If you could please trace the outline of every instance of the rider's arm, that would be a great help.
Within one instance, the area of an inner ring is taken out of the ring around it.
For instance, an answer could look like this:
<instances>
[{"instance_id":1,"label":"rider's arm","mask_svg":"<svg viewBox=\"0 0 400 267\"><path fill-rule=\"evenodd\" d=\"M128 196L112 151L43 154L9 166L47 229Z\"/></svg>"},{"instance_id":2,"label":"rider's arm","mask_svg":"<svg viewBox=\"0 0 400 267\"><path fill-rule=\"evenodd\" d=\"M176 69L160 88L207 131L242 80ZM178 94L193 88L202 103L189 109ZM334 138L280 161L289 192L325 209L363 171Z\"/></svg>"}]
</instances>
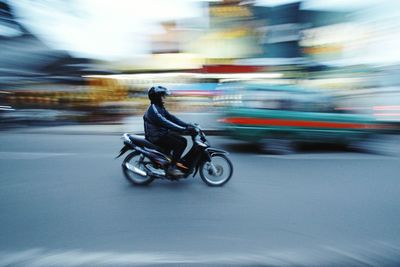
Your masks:
<instances>
[{"instance_id":1,"label":"rider's arm","mask_svg":"<svg viewBox=\"0 0 400 267\"><path fill-rule=\"evenodd\" d=\"M168 110L164 110L166 111L166 116L170 121L174 122L174 123L186 128L187 126L188 128L189 124L181 120L167 111Z\"/></svg>"},{"instance_id":2,"label":"rider's arm","mask_svg":"<svg viewBox=\"0 0 400 267\"><path fill-rule=\"evenodd\" d=\"M182 131L186 130L186 127L172 121L163 116L158 110L156 106L157 105L152 104L151 107L151 114L154 120L162 126L172 130L178 131ZM168 112L166 113L170 115Z\"/></svg>"}]
</instances>

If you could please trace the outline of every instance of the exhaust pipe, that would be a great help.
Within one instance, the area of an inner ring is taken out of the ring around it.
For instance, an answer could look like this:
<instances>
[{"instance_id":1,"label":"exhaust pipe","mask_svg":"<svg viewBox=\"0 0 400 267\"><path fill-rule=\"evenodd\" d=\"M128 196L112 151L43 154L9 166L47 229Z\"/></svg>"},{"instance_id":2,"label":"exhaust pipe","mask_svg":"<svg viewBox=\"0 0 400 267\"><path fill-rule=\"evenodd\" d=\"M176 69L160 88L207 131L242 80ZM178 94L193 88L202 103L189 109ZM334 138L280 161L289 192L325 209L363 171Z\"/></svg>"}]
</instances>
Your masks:
<instances>
[{"instance_id":1,"label":"exhaust pipe","mask_svg":"<svg viewBox=\"0 0 400 267\"><path fill-rule=\"evenodd\" d=\"M146 175L148 174L144 171L136 167L131 165L132 164L127 163L125 164L126 168L135 173L144 177L148 176Z\"/></svg>"}]
</instances>

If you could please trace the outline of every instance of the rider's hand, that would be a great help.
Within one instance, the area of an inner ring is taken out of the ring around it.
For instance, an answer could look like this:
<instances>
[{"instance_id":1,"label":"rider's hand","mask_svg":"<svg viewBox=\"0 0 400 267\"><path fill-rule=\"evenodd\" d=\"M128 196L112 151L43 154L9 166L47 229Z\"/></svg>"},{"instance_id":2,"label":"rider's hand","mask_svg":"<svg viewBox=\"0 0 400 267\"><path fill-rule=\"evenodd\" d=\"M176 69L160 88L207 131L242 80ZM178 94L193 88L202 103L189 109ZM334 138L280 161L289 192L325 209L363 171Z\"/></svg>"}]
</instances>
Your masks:
<instances>
[{"instance_id":1,"label":"rider's hand","mask_svg":"<svg viewBox=\"0 0 400 267\"><path fill-rule=\"evenodd\" d=\"M197 133L197 131L196 127L195 127L192 125L188 125L186 128L186 132L191 135L193 135Z\"/></svg>"}]
</instances>

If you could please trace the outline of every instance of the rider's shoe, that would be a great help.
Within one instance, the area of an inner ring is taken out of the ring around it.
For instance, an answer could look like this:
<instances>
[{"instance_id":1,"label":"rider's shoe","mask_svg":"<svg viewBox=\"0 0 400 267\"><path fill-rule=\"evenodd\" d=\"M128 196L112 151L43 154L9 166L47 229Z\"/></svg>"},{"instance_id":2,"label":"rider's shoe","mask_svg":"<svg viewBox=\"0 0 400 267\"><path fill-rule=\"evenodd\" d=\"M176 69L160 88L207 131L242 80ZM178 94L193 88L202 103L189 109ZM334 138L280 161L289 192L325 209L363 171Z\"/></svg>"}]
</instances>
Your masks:
<instances>
[{"instance_id":1,"label":"rider's shoe","mask_svg":"<svg viewBox=\"0 0 400 267\"><path fill-rule=\"evenodd\" d=\"M174 165L172 165L168 168L167 173L170 175L174 177L177 177L184 176L184 173L180 170Z\"/></svg>"}]
</instances>

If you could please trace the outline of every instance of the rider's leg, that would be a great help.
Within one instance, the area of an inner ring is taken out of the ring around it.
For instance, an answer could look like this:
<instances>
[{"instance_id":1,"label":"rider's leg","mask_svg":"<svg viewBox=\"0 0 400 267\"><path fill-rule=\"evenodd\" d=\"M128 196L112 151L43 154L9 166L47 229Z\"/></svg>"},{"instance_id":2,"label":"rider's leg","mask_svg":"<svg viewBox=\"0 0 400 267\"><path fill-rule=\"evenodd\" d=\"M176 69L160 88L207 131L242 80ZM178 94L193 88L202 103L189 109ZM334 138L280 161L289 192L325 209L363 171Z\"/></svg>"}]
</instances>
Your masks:
<instances>
[{"instance_id":1,"label":"rider's leg","mask_svg":"<svg viewBox=\"0 0 400 267\"><path fill-rule=\"evenodd\" d=\"M173 151L172 156L172 161L177 162L181 157L185 149L187 144L187 140L183 137L176 134L171 133L171 134L164 136L154 143L167 151Z\"/></svg>"},{"instance_id":2,"label":"rider's leg","mask_svg":"<svg viewBox=\"0 0 400 267\"><path fill-rule=\"evenodd\" d=\"M174 147L173 150L172 161L176 163L177 162L179 161L187 145L187 140L183 137L176 134L171 134L170 138L170 142L172 143Z\"/></svg>"},{"instance_id":3,"label":"rider's leg","mask_svg":"<svg viewBox=\"0 0 400 267\"><path fill-rule=\"evenodd\" d=\"M176 165L181 157L186 147L187 143L186 139L184 137L174 134L169 134L169 135L162 137L156 144L166 149L171 150L173 151L172 155L172 159L171 166L168 171L174 175L179 175L184 174L178 169L177 169Z\"/></svg>"}]
</instances>

